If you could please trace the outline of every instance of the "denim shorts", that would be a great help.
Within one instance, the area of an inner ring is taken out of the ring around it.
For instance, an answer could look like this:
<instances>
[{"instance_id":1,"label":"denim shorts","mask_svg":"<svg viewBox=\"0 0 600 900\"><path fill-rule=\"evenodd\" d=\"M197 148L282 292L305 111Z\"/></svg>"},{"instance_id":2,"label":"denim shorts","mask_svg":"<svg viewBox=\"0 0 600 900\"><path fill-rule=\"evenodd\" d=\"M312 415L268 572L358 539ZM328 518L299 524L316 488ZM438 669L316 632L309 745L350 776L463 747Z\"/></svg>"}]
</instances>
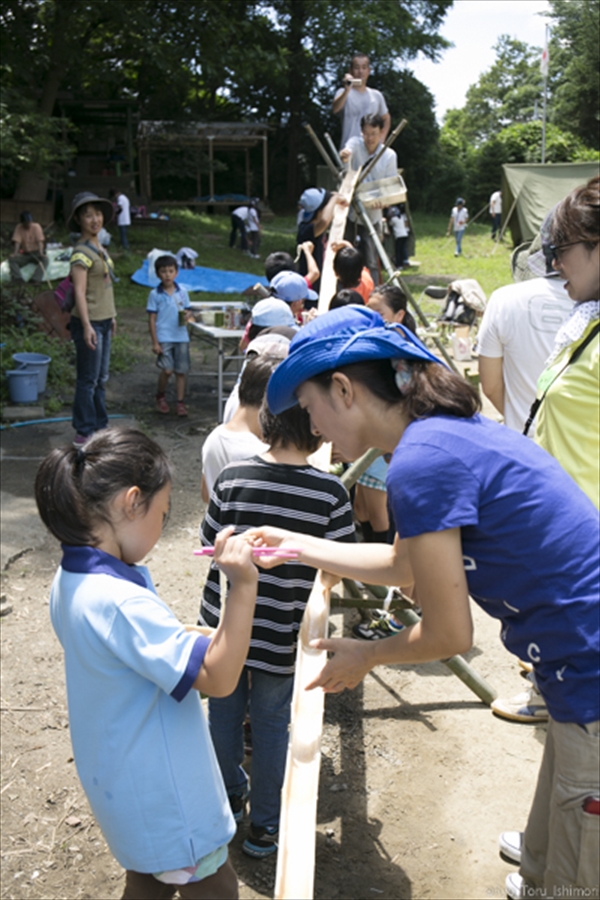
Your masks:
<instances>
[{"instance_id":1,"label":"denim shorts","mask_svg":"<svg viewBox=\"0 0 600 900\"><path fill-rule=\"evenodd\" d=\"M189 342L160 342L162 349L162 353L157 356L156 364L160 369L178 374L187 374L190 369L190 361Z\"/></svg>"}]
</instances>

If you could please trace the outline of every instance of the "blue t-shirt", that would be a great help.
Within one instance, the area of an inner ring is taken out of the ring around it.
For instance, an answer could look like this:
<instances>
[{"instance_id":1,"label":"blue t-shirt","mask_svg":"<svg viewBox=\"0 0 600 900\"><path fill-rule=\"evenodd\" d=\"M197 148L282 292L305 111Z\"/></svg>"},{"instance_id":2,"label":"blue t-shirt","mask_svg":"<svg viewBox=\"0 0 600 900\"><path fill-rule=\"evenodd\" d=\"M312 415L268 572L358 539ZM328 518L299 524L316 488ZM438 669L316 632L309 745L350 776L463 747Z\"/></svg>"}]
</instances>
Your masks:
<instances>
[{"instance_id":1,"label":"blue t-shirt","mask_svg":"<svg viewBox=\"0 0 600 900\"><path fill-rule=\"evenodd\" d=\"M186 629L157 596L146 568L128 566L111 555L94 548L65 546L63 558L51 588L50 609L52 624L64 649L70 729L76 767L89 802L112 853L123 867L148 874L187 867L230 841L236 829L198 693L193 687L210 640Z\"/></svg>"},{"instance_id":2,"label":"blue t-shirt","mask_svg":"<svg viewBox=\"0 0 600 900\"><path fill-rule=\"evenodd\" d=\"M174 343L189 342L189 334L186 325L180 326L178 322L179 311L190 308L189 296L186 289L175 284L175 290L173 294L166 293L161 283L150 292L147 303L146 312L157 314L156 325L157 338L160 343Z\"/></svg>"},{"instance_id":3,"label":"blue t-shirt","mask_svg":"<svg viewBox=\"0 0 600 900\"><path fill-rule=\"evenodd\" d=\"M598 685L599 667L599 517L597 509L554 458L521 434L477 415L470 419L442 415L412 422L405 431L389 465L387 487L398 533L403 538L460 527L465 569L470 595L486 612L502 621L501 637L509 651L533 663L538 685L551 715L556 721L586 723L600 718Z\"/></svg>"}]
</instances>

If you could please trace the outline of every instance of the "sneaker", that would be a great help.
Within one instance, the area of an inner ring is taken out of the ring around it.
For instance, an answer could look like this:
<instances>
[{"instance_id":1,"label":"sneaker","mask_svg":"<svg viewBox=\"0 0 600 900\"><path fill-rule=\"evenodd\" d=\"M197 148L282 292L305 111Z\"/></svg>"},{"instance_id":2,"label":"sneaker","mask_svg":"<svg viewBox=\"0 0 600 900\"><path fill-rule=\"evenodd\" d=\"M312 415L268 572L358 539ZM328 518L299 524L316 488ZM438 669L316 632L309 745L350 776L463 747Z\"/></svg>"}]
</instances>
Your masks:
<instances>
[{"instance_id":1,"label":"sneaker","mask_svg":"<svg viewBox=\"0 0 600 900\"><path fill-rule=\"evenodd\" d=\"M235 822L239 824L242 820L245 814L246 804L250 794L249 789L246 787L242 794L238 793L229 794L228 797L231 809Z\"/></svg>"},{"instance_id":2,"label":"sneaker","mask_svg":"<svg viewBox=\"0 0 600 900\"><path fill-rule=\"evenodd\" d=\"M498 698L491 703L491 710L500 717L514 721L525 723L546 722L549 717L545 702L537 689L533 686L527 690L511 698Z\"/></svg>"},{"instance_id":3,"label":"sneaker","mask_svg":"<svg viewBox=\"0 0 600 900\"><path fill-rule=\"evenodd\" d=\"M163 414L167 414L171 411L166 401L164 394L157 394L156 398L157 410Z\"/></svg>"},{"instance_id":4,"label":"sneaker","mask_svg":"<svg viewBox=\"0 0 600 900\"><path fill-rule=\"evenodd\" d=\"M88 441L92 435L83 435L78 432L72 442L72 446L76 449L82 449Z\"/></svg>"},{"instance_id":5,"label":"sneaker","mask_svg":"<svg viewBox=\"0 0 600 900\"><path fill-rule=\"evenodd\" d=\"M511 863L520 864L523 839L523 832L513 831L507 831L501 833L498 840L500 857L507 862Z\"/></svg>"},{"instance_id":6,"label":"sneaker","mask_svg":"<svg viewBox=\"0 0 600 900\"><path fill-rule=\"evenodd\" d=\"M176 410L178 416L183 417L188 416L188 411L183 401L178 401Z\"/></svg>"},{"instance_id":7,"label":"sneaker","mask_svg":"<svg viewBox=\"0 0 600 900\"><path fill-rule=\"evenodd\" d=\"M391 620L389 614L385 613L369 622L365 622L359 623L353 626L352 631L355 637L371 641L387 638L399 633L403 629L403 625L396 626Z\"/></svg>"},{"instance_id":8,"label":"sneaker","mask_svg":"<svg viewBox=\"0 0 600 900\"><path fill-rule=\"evenodd\" d=\"M524 881L521 875L517 873L511 873L506 877L505 884L505 889L507 897L511 900L521 900L525 896L523 892Z\"/></svg>"},{"instance_id":9,"label":"sneaker","mask_svg":"<svg viewBox=\"0 0 600 900\"><path fill-rule=\"evenodd\" d=\"M260 859L268 857L277 851L278 847L278 828L269 828L257 827L251 824L248 836L242 846L242 850L249 856Z\"/></svg>"}]
</instances>

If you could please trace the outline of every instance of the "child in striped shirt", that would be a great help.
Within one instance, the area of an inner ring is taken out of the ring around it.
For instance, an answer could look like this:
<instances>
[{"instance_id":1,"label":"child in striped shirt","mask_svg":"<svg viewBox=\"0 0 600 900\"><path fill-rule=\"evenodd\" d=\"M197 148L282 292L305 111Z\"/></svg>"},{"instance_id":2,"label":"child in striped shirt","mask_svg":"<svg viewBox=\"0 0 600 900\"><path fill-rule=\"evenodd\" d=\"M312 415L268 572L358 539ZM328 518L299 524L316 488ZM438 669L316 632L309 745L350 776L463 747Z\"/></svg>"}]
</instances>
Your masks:
<instances>
[{"instance_id":1,"label":"child in striped shirt","mask_svg":"<svg viewBox=\"0 0 600 900\"><path fill-rule=\"evenodd\" d=\"M260 570L258 593L249 652L238 686L228 698L209 699L209 721L212 737L236 822L241 821L249 793L248 778L242 766L244 757L243 722L248 709L252 728L251 797L251 826L242 848L248 855L261 859L276 852L280 809L280 796L285 770L297 635L316 572L308 567L291 559L274 570ZM218 476L200 532L203 545L212 545L220 529L233 524L237 534L258 525L270 525L343 542L356 540L348 493L338 478L308 465L307 456L316 450L322 440L311 433L309 413L297 406L275 417L264 402L260 414L261 431L269 448L265 453L226 466ZM212 627L218 624L222 608L218 569L212 564L204 590L199 622Z\"/></svg>"}]
</instances>

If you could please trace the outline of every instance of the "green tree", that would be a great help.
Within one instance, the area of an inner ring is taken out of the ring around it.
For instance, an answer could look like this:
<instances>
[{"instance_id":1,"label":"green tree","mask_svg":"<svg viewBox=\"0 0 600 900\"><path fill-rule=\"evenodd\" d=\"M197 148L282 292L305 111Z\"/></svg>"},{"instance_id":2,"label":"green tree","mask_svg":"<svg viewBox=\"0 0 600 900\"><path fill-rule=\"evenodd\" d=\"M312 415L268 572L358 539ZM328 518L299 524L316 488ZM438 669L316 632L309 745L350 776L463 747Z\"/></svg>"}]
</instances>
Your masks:
<instances>
[{"instance_id":1,"label":"green tree","mask_svg":"<svg viewBox=\"0 0 600 900\"><path fill-rule=\"evenodd\" d=\"M276 158L276 168L287 172L287 200L295 202L300 186L299 157L311 158L313 151L302 126L309 121L318 128L330 120L329 110L336 84L355 46L373 57L380 75L399 69L401 61L422 53L434 59L447 42L436 32L453 0L296 0L133 0L94 0L4 0L0 12L0 53L12 72L10 87L30 98L37 116L51 117L59 90L69 91L75 98L137 98L141 116L166 119L235 119L266 120L276 128L271 146ZM28 191L28 171L20 173L19 190Z\"/></svg>"},{"instance_id":2,"label":"green tree","mask_svg":"<svg viewBox=\"0 0 600 900\"><path fill-rule=\"evenodd\" d=\"M94 4L75 0L4 0L0 10L0 54L9 74L6 85L15 95L23 93L29 105L30 114L37 117L41 135L53 130L48 121L52 115L59 89L70 84L83 85L84 91L91 78L104 76L110 84L116 70L123 67L126 59L124 34L127 26L131 35L130 47L135 45L134 36L137 32L136 16L143 26L142 8L145 4L131 0L126 5L114 0L98 0ZM15 196L27 199L45 199L45 183L39 179L39 171L30 167L35 162L29 161L20 171Z\"/></svg>"},{"instance_id":3,"label":"green tree","mask_svg":"<svg viewBox=\"0 0 600 900\"><path fill-rule=\"evenodd\" d=\"M502 35L494 47L496 58L494 63L467 92L465 105L459 110L450 110L446 115L444 125L448 124L455 131L462 142L478 146L510 124L529 121L533 116L536 100L542 100L542 78L539 65L541 51L506 35Z\"/></svg>"},{"instance_id":4,"label":"green tree","mask_svg":"<svg viewBox=\"0 0 600 900\"><path fill-rule=\"evenodd\" d=\"M8 86L11 72L3 65L0 69L0 128L2 159L1 186L3 195L11 195L15 190L20 172L25 169L31 169L43 178L48 176L54 167L66 160L72 151L65 139L65 132L73 131L64 122L40 114L31 100Z\"/></svg>"},{"instance_id":5,"label":"green tree","mask_svg":"<svg viewBox=\"0 0 600 900\"><path fill-rule=\"evenodd\" d=\"M550 0L551 17L554 21L550 46L550 120L560 128L573 132L589 147L599 149L600 57L600 3L596 0Z\"/></svg>"},{"instance_id":6,"label":"green tree","mask_svg":"<svg viewBox=\"0 0 600 900\"><path fill-rule=\"evenodd\" d=\"M501 183L502 168L503 164L540 162L542 123L538 120L525 123L517 123L509 126L478 148L471 160L467 190L471 204L478 207L485 204L493 190L497 190ZM597 152L585 147L579 138L569 132L563 131L549 122L546 129L546 162L550 163L587 161L598 158Z\"/></svg>"}]
</instances>

